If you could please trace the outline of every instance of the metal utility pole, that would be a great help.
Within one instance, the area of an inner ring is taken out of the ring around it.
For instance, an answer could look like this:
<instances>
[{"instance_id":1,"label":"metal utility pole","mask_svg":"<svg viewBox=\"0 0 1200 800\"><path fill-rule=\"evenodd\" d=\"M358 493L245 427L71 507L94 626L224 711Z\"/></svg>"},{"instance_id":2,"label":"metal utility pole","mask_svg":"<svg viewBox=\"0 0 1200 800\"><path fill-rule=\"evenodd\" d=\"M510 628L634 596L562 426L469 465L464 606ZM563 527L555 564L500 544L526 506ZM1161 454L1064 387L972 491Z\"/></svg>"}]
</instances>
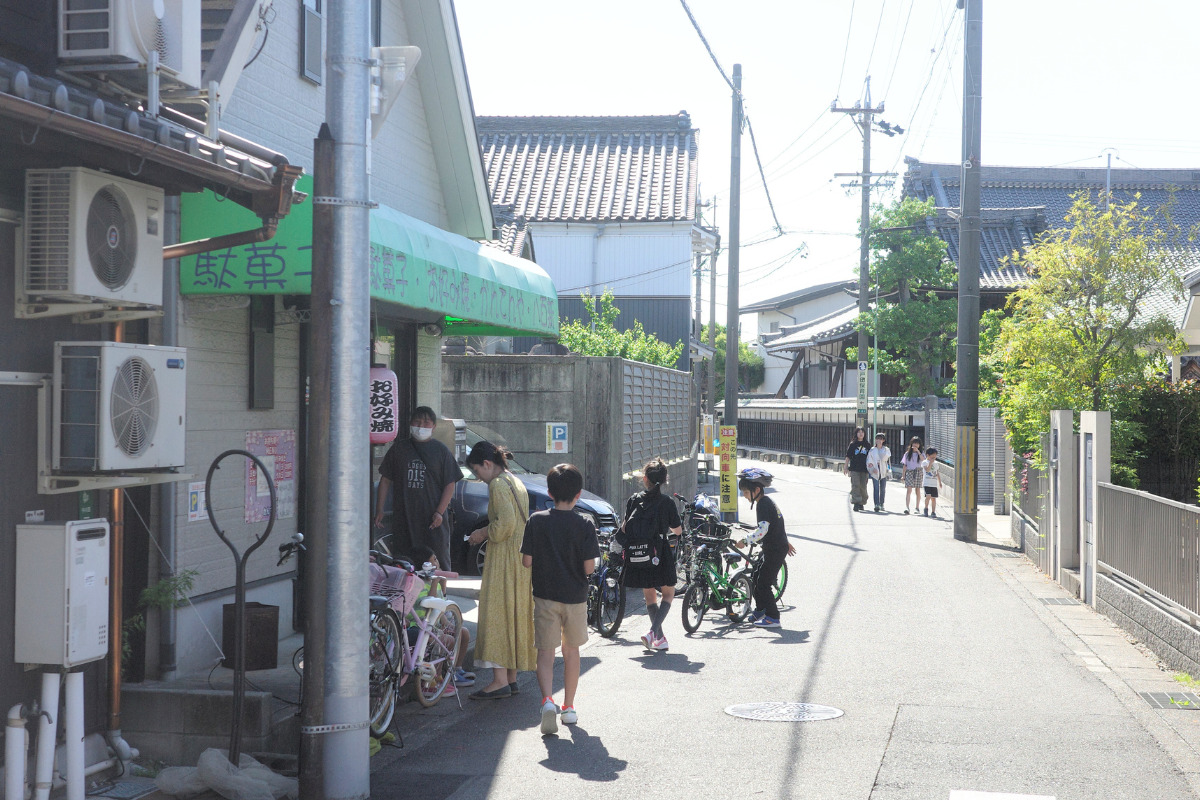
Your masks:
<instances>
[{"instance_id":1,"label":"metal utility pole","mask_svg":"<svg viewBox=\"0 0 1200 800\"><path fill-rule=\"evenodd\" d=\"M370 118L370 11L368 0L341 0L328 11L326 118L315 145L312 315L310 328L312 361L308 451L309 464L308 565L305 596L309 602L301 734L300 795L304 800L359 800L369 797L367 617L367 536L370 520L368 438L369 322L369 183L368 122Z\"/></svg>"},{"instance_id":2,"label":"metal utility pole","mask_svg":"<svg viewBox=\"0 0 1200 800\"><path fill-rule=\"evenodd\" d=\"M835 173L835 177L857 177L861 182L860 259L858 289L858 307L860 315L864 315L870 311L869 294L869 261L870 203L871 179L877 177L894 177L896 173L872 173L870 165L871 159L871 130L874 123L874 115L884 113L884 103L877 107L871 107L868 76L864 100L852 107L838 107L835 103L831 105L831 112L850 114L860 129L863 137L863 157L861 173ZM867 428L867 378L869 345L867 331L860 329L858 335L858 393L856 419L856 426Z\"/></svg>"},{"instance_id":3,"label":"metal utility pole","mask_svg":"<svg viewBox=\"0 0 1200 800\"><path fill-rule=\"evenodd\" d=\"M974 543L977 539L977 512L979 356L978 347L979 321L979 270L981 235L980 207L981 131L982 0L959 0L959 8L965 7L964 70L961 200L959 227L960 238L956 364L957 383L954 518L954 535L956 539Z\"/></svg>"},{"instance_id":4,"label":"metal utility pole","mask_svg":"<svg viewBox=\"0 0 1200 800\"><path fill-rule=\"evenodd\" d=\"M737 426L739 325L739 306L740 184L741 138L743 123L743 110L741 90L742 80L741 64L733 64L733 102L731 136L731 159L727 302L727 318L725 368L725 391L723 425Z\"/></svg>"},{"instance_id":5,"label":"metal utility pole","mask_svg":"<svg viewBox=\"0 0 1200 800\"><path fill-rule=\"evenodd\" d=\"M695 394L695 408L694 421L696 435L693 439L699 443L701 434L701 417L703 410L702 385L704 360L700 357L699 346L702 324L702 254L698 249L694 255L695 296L694 320L692 341L696 343L696 359L691 362L693 378L693 387ZM696 219L700 224L699 203L698 201Z\"/></svg>"},{"instance_id":6,"label":"metal utility pole","mask_svg":"<svg viewBox=\"0 0 1200 800\"><path fill-rule=\"evenodd\" d=\"M717 261L720 250L720 235L717 234L714 248L710 256L710 306L708 336L708 346L713 355L708 361L707 374L707 413L715 415L716 394L715 358L716 294L716 283ZM714 217L715 215L715 199L714 202Z\"/></svg>"}]
</instances>

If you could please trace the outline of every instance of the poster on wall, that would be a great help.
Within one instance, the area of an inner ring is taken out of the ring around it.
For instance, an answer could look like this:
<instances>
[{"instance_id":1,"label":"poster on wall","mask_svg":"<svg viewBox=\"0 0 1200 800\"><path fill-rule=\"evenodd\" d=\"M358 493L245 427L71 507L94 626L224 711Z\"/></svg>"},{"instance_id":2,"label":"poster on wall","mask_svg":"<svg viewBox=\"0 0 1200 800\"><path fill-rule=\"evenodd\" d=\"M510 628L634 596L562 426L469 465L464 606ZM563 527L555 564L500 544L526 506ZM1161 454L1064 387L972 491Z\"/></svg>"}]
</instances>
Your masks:
<instances>
[{"instance_id":1,"label":"poster on wall","mask_svg":"<svg viewBox=\"0 0 1200 800\"><path fill-rule=\"evenodd\" d=\"M718 453L720 460L720 512L737 512L738 505L737 480L737 426L719 426Z\"/></svg>"},{"instance_id":2,"label":"poster on wall","mask_svg":"<svg viewBox=\"0 0 1200 800\"><path fill-rule=\"evenodd\" d=\"M188 487L188 521L193 522L202 521L208 519L206 500L206 482L201 481L199 482L189 482Z\"/></svg>"},{"instance_id":3,"label":"poster on wall","mask_svg":"<svg viewBox=\"0 0 1200 800\"><path fill-rule=\"evenodd\" d=\"M251 523L268 521L270 513L270 488L267 481L274 478L278 508L276 514L277 519L295 518L296 506L295 458L295 430L265 430L246 432L245 449L259 458L271 475L263 476L253 461L246 460L245 522Z\"/></svg>"}]
</instances>

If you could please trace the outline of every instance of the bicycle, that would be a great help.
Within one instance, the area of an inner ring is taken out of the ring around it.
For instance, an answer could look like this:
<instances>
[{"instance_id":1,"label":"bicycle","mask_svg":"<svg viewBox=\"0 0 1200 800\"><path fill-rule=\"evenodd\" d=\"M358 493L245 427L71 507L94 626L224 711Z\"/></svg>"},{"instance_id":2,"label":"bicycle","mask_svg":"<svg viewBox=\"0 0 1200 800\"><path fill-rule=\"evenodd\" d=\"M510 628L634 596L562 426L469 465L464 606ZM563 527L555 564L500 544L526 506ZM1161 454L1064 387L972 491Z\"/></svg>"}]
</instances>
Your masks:
<instances>
[{"instance_id":1,"label":"bicycle","mask_svg":"<svg viewBox=\"0 0 1200 800\"><path fill-rule=\"evenodd\" d=\"M707 610L724 608L731 622L740 623L746 618L751 609L753 591L750 576L743 570L730 575L728 566L738 558L748 558L747 554L737 549L733 541L726 536L712 537L696 535L697 545L693 555L695 579L689 584L685 592L681 611L683 626L688 633L694 633L699 627Z\"/></svg>"},{"instance_id":2,"label":"bicycle","mask_svg":"<svg viewBox=\"0 0 1200 800\"><path fill-rule=\"evenodd\" d=\"M598 537L601 553L598 567L589 576L588 604L587 609L588 621L604 638L612 638L617 632L623 619L625 610L624 561L623 553L611 553L610 547L615 535L615 530L606 527L599 532Z\"/></svg>"},{"instance_id":3,"label":"bicycle","mask_svg":"<svg viewBox=\"0 0 1200 800\"><path fill-rule=\"evenodd\" d=\"M453 678L460 644L459 637L463 624L462 612L453 600L421 594L437 575L434 570L417 570L405 562L393 559L377 551L370 551L373 558L370 606L370 637L368 646L370 702L368 718L371 734L381 737L391 725L400 689L412 674L416 676L415 698L424 707L431 707L437 703Z\"/></svg>"},{"instance_id":4,"label":"bicycle","mask_svg":"<svg viewBox=\"0 0 1200 800\"><path fill-rule=\"evenodd\" d=\"M691 501L675 492L673 497L684 506L681 513L682 533L677 537L671 537L675 540L673 546L676 551L677 591L683 592L692 579L692 567L696 535L713 536L712 523L718 521L715 497L702 494L697 494L695 499Z\"/></svg>"},{"instance_id":5,"label":"bicycle","mask_svg":"<svg viewBox=\"0 0 1200 800\"><path fill-rule=\"evenodd\" d=\"M765 554L758 543L751 543L746 551L747 563L746 567L738 571L747 571L750 577L752 588L756 587L761 577L761 570ZM772 585L773 594L776 601L780 601L787 586L788 576L786 559L774 577ZM741 561L741 556L736 556L737 561Z\"/></svg>"}]
</instances>

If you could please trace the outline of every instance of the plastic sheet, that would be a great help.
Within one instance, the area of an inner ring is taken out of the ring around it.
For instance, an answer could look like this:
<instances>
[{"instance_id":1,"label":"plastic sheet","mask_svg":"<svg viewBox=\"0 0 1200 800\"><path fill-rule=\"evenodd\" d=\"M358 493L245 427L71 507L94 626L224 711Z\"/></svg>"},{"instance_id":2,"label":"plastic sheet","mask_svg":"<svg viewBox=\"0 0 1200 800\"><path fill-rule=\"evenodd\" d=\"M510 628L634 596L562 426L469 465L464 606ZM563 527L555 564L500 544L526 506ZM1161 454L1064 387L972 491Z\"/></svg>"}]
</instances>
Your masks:
<instances>
[{"instance_id":1,"label":"plastic sheet","mask_svg":"<svg viewBox=\"0 0 1200 800\"><path fill-rule=\"evenodd\" d=\"M249 756L242 753L237 768L229 760L225 751L211 748L201 754L196 767L172 767L163 770L156 779L156 787L166 794L178 797L192 797L210 790L229 800L280 800L285 797L294 800L299 795L297 779L279 775Z\"/></svg>"}]
</instances>

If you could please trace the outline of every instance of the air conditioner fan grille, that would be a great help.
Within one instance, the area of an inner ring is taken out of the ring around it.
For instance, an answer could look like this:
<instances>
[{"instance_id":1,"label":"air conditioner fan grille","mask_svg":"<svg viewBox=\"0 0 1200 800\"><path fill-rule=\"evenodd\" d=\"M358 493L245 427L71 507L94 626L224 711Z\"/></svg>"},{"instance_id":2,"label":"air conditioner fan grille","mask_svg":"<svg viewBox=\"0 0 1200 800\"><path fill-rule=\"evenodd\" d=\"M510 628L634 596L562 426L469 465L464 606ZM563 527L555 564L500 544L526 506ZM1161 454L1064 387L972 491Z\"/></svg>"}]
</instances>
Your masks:
<instances>
[{"instance_id":1,"label":"air conditioner fan grille","mask_svg":"<svg viewBox=\"0 0 1200 800\"><path fill-rule=\"evenodd\" d=\"M152 443L159 413L159 397L153 370L146 361L138 357L131 357L122 363L114 376L111 392L111 421L114 438L119 447L129 456L138 457L147 451Z\"/></svg>"},{"instance_id":2,"label":"air conditioner fan grille","mask_svg":"<svg viewBox=\"0 0 1200 800\"><path fill-rule=\"evenodd\" d=\"M122 191L111 184L99 190L93 197L89 206L86 225L86 240L90 263L97 279L108 289L114 291L121 289L129 280L136 266L137 248L137 236L135 216L128 199Z\"/></svg>"}]
</instances>

